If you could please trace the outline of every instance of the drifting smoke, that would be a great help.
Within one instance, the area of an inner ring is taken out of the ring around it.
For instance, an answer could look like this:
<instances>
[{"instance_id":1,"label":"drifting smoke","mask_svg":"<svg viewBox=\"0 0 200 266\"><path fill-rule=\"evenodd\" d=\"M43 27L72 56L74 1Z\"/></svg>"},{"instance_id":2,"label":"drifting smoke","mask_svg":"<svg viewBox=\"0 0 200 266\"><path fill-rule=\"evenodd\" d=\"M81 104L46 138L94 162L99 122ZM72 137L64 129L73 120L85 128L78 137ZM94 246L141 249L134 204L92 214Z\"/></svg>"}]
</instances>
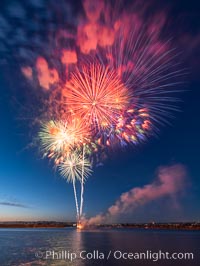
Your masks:
<instances>
[{"instance_id":1,"label":"drifting smoke","mask_svg":"<svg viewBox=\"0 0 200 266\"><path fill-rule=\"evenodd\" d=\"M173 197L179 193L184 190L186 183L186 177L187 173L185 168L182 164L177 164L172 166L166 167L159 167L156 180L151 184L146 185L143 187L138 187L134 188L127 192L123 193L120 197L112 206L108 208L107 212L104 214L100 214L96 216L89 219L86 224L90 225L102 223L105 223L123 214L132 212L136 209L152 201L160 199L164 197Z\"/></svg>"}]
</instances>

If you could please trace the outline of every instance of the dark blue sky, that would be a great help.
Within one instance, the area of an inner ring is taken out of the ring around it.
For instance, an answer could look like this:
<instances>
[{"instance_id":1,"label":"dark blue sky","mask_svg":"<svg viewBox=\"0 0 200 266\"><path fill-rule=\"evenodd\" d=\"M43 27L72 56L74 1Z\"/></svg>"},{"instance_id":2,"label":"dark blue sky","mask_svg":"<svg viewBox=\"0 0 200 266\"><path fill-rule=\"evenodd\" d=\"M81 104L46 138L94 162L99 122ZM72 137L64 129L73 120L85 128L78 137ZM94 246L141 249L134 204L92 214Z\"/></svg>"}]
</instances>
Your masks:
<instances>
[{"instance_id":1,"label":"dark blue sky","mask_svg":"<svg viewBox=\"0 0 200 266\"><path fill-rule=\"evenodd\" d=\"M113 152L101 167L94 168L93 175L87 180L85 188L85 200L84 211L88 217L104 212L117 200L122 193L128 191L134 187L142 187L156 179L156 171L158 167L180 163L186 167L188 172L187 185L184 193L178 198L179 204L178 209L170 207L170 199L163 199L151 202L120 218L121 221L175 221L180 220L185 221L200 220L199 212L200 198L200 158L199 154L200 148L200 124L199 119L200 79L199 75L200 63L199 51L200 43L200 28L197 22L197 15L200 9L196 1L172 1L176 3L171 10L171 20L177 20L173 17L178 17L179 23L171 34L175 35L177 29L179 37L186 32L190 35L191 41L183 52L183 60L187 67L189 73L185 78L187 83L184 87L185 91L178 95L182 102L177 103L181 111L174 114L175 118L170 120L171 125L160 128L159 136L149 139L147 143L135 147L131 147L126 150ZM10 60L11 55L7 49L5 59L1 59L0 70L0 176L0 220L75 220L75 210L72 186L66 183L52 168L51 163L41 158L36 147L28 146L32 141L28 122L19 117L27 117L20 112L18 102L23 103L24 89L20 81L22 77L18 65L13 65ZM185 43L179 42L181 49L185 49ZM44 1L36 1L42 5Z\"/></svg>"}]
</instances>

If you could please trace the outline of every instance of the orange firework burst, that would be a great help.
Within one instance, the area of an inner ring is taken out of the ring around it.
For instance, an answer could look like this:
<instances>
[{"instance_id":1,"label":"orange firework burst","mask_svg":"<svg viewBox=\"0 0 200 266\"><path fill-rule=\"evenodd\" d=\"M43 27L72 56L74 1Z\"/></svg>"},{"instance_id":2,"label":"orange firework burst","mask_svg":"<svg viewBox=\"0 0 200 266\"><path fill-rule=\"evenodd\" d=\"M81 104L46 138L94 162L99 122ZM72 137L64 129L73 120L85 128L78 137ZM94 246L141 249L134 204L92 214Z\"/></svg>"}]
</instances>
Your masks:
<instances>
[{"instance_id":1,"label":"orange firework burst","mask_svg":"<svg viewBox=\"0 0 200 266\"><path fill-rule=\"evenodd\" d=\"M100 130L99 129L107 128L116 123L119 113L125 108L128 103L129 99L128 91L114 70L108 69L110 68L104 66L99 63L92 63L94 64L85 65L79 70L72 74L70 81L66 85L65 96L66 94L66 104L69 109L76 115L80 116L83 121L88 124L93 128Z\"/></svg>"}]
</instances>

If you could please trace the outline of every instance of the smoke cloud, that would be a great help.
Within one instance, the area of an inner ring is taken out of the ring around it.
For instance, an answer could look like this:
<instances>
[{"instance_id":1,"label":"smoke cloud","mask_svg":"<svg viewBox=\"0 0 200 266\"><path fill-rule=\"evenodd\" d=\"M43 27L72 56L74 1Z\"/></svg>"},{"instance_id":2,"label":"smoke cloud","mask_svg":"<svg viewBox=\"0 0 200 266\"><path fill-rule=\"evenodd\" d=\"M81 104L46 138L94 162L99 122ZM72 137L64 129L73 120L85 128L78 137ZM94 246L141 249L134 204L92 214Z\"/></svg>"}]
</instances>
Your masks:
<instances>
[{"instance_id":1,"label":"smoke cloud","mask_svg":"<svg viewBox=\"0 0 200 266\"><path fill-rule=\"evenodd\" d=\"M180 164L175 164L175 165L164 167L160 167L158 170L156 179L150 184L146 185L142 187L137 187L133 188L129 191L122 194L116 202L111 206L110 206L105 214L98 214L97 216L93 217L86 221L85 220L86 224L90 225L102 223L105 223L124 214L134 212L134 210L150 202L158 200L164 197L171 197L173 198L185 189L187 172L184 166Z\"/></svg>"}]
</instances>

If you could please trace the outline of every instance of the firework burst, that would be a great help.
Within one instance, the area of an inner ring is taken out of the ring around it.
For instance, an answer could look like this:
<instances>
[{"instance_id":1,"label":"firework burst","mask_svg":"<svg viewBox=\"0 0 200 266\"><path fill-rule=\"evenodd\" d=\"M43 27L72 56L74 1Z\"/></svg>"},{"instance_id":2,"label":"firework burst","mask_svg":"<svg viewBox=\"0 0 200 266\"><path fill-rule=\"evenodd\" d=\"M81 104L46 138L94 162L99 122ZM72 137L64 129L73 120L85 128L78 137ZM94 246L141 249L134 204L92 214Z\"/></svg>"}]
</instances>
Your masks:
<instances>
[{"instance_id":1,"label":"firework burst","mask_svg":"<svg viewBox=\"0 0 200 266\"><path fill-rule=\"evenodd\" d=\"M80 119L76 118L74 118L64 122L62 120L58 121L51 121L43 124L39 133L39 139L41 143L42 152L50 158L53 157L59 158L57 157L61 156L62 161L64 157L71 152L71 151L75 146L78 147L89 141L89 134L87 129L83 124ZM59 163L58 159L56 159L57 163Z\"/></svg>"},{"instance_id":2,"label":"firework burst","mask_svg":"<svg viewBox=\"0 0 200 266\"><path fill-rule=\"evenodd\" d=\"M72 110L74 114L80 116L83 121L87 124L89 124L92 129L96 131L101 129L105 129L111 125L115 124L120 113L127 105L129 96L128 91L117 75L114 70L108 69L110 68L104 66L99 63L95 63L82 66L80 70L78 70L74 73L72 73L71 78L66 85L67 89L66 96L66 105Z\"/></svg>"},{"instance_id":3,"label":"firework burst","mask_svg":"<svg viewBox=\"0 0 200 266\"><path fill-rule=\"evenodd\" d=\"M117 10L105 1L84 1L83 7L85 11L85 21L80 22L74 32L74 23L70 30L59 29L53 35L52 44L55 36L55 43L42 54L38 55L35 62L21 69L24 76L30 81L40 85L45 111L43 118L46 122L42 126L39 133L39 139L44 156L52 158L60 173L67 181L73 183L74 192L77 211L77 220L82 216L83 202L84 180L91 174L91 162L99 162L108 151L117 146L122 147L126 145L141 143L159 130L161 124L167 122L172 110L176 110L174 94L178 91L177 86L182 83L179 78L186 73L179 68L176 50L171 46L170 40L164 40L160 33L166 18L153 21L144 19L142 11L133 13L129 10ZM77 198L76 187L76 181L81 182L80 211Z\"/></svg>"},{"instance_id":4,"label":"firework burst","mask_svg":"<svg viewBox=\"0 0 200 266\"><path fill-rule=\"evenodd\" d=\"M81 155L83 154L77 151L73 151L67 155L65 159L59 166L59 170L62 176L69 182L74 182L72 181L77 180L81 181L82 177L82 175L84 176L84 180L92 173L90 161L86 158Z\"/></svg>"},{"instance_id":5,"label":"firework burst","mask_svg":"<svg viewBox=\"0 0 200 266\"><path fill-rule=\"evenodd\" d=\"M147 136L151 130L151 123L149 117L148 109L147 108L143 108L137 109L130 108L121 113L121 114L118 118L116 124L114 125L108 129L100 131L99 132L96 136L96 143L102 147L104 146L109 147L120 146L124 146L131 143L136 144L142 141L146 140Z\"/></svg>"}]
</instances>

